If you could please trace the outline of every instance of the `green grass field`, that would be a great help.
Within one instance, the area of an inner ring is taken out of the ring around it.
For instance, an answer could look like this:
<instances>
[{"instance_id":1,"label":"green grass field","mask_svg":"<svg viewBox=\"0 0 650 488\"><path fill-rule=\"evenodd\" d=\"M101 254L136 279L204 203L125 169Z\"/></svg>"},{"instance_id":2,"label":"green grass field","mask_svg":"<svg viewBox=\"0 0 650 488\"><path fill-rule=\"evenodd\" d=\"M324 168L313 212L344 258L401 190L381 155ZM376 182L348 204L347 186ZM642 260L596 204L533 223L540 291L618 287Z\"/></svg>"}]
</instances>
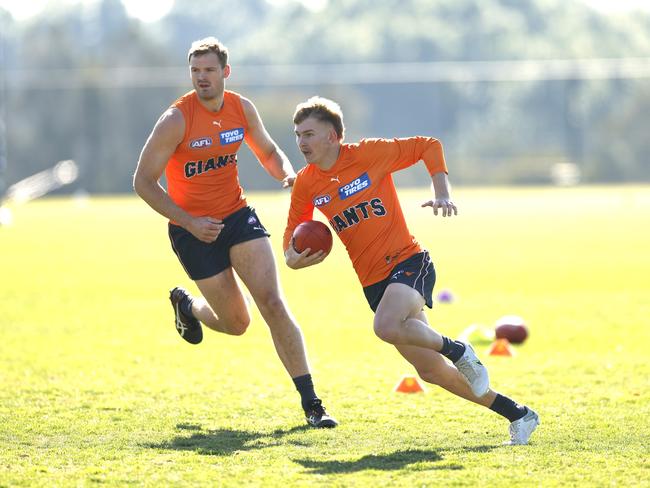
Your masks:
<instances>
[{"instance_id":1,"label":"green grass field","mask_svg":"<svg viewBox=\"0 0 650 488\"><path fill-rule=\"evenodd\" d=\"M339 241L324 264L296 272L277 261L287 299L304 332L318 392L341 424L337 430L317 431L306 428L293 385L276 357L267 328L255 309L250 329L243 337L229 337L208 331L199 347L184 343L175 332L167 291L178 283L195 290L170 250L164 219L134 198L48 199L13 208L14 224L0 229L0 486L517 486L648 486L650 482L650 355L650 186L561 189L456 189L455 196L460 215L454 220L435 218L419 206L427 191L401 191L402 202L413 233L431 252L439 275L435 291L451 289L458 300L434 306L427 316L443 334L456 335L471 323L490 325L504 313L524 316L532 334L514 358L485 356L485 345L477 348L490 370L493 388L535 408L543 419L529 446L504 447L508 422L494 414L429 385L425 394L405 395L391 391L401 376L413 372L398 354L372 334L372 316ZM289 194L249 194L270 232L278 258Z\"/></svg>"}]
</instances>

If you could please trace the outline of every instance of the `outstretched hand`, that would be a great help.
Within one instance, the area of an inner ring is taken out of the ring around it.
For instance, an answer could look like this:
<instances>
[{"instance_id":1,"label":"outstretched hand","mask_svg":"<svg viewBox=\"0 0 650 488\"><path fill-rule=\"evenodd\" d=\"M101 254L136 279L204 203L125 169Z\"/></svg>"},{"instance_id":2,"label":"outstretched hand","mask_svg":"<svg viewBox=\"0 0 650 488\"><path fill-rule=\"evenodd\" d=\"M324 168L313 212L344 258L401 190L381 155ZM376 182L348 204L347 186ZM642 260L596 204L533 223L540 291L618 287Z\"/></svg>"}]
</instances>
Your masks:
<instances>
[{"instance_id":1,"label":"outstretched hand","mask_svg":"<svg viewBox=\"0 0 650 488\"><path fill-rule=\"evenodd\" d=\"M442 209L442 216L445 217L455 215L457 215L457 208L453 202L449 199L445 198L437 198L434 200L430 200L422 204L421 207L432 207L434 215L438 216L438 209Z\"/></svg>"},{"instance_id":2,"label":"outstretched hand","mask_svg":"<svg viewBox=\"0 0 650 488\"><path fill-rule=\"evenodd\" d=\"M285 252L285 259L287 266L293 269L298 269L317 264L323 261L327 255L324 251L320 250L313 254L309 255L311 249L307 248L299 254L293 246L293 238L291 244Z\"/></svg>"}]
</instances>

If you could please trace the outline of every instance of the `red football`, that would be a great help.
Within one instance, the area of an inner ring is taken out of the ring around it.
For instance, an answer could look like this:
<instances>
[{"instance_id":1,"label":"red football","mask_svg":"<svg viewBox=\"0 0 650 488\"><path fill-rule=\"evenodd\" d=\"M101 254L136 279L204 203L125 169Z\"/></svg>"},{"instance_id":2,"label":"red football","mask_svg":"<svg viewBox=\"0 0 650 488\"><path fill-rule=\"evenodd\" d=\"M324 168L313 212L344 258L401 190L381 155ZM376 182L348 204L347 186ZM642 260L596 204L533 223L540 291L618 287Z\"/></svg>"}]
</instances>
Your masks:
<instances>
[{"instance_id":1,"label":"red football","mask_svg":"<svg viewBox=\"0 0 650 488\"><path fill-rule=\"evenodd\" d=\"M311 220L300 223L295 229L293 235L293 246L296 251L300 253L307 248L311 248L310 255L320 250L329 253L332 247L333 241L332 233L327 225L319 221Z\"/></svg>"},{"instance_id":2,"label":"red football","mask_svg":"<svg viewBox=\"0 0 650 488\"><path fill-rule=\"evenodd\" d=\"M495 329L495 335L496 339L503 338L507 339L510 343L517 344L523 343L528 338L528 330L522 318L515 316L505 316L497 321Z\"/></svg>"}]
</instances>

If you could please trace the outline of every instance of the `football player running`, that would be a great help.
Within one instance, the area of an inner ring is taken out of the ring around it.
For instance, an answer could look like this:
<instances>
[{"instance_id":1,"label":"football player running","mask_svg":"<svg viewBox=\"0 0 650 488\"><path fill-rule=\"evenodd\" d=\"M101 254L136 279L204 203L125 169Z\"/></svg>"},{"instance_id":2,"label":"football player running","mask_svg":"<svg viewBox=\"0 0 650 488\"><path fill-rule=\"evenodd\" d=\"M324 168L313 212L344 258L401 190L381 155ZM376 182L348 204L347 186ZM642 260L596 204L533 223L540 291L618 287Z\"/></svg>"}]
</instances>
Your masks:
<instances>
[{"instance_id":1,"label":"football player running","mask_svg":"<svg viewBox=\"0 0 650 488\"><path fill-rule=\"evenodd\" d=\"M231 73L227 49L214 37L193 42L188 54L189 71L194 89L178 99L160 117L142 150L134 178L134 190L150 206L169 220L169 236L173 250L188 275L196 284L202 295L194 297L181 287L174 287L170 293L177 331L188 343L197 344L203 339L202 324L215 331L232 335L241 335L247 330L250 320L248 305L236 276L240 278L250 293L269 329L278 355L300 394L302 407L309 425L319 428L337 426L336 420L327 414L315 392L301 330L289 310L282 295L274 259L266 230L253 208L248 205L238 178L237 154L244 141L268 173L286 187L291 185L295 176L291 163L267 132L253 103L237 93L225 89L225 81ZM167 191L158 183L164 171L167 181Z\"/></svg>"},{"instance_id":2,"label":"football player running","mask_svg":"<svg viewBox=\"0 0 650 488\"><path fill-rule=\"evenodd\" d=\"M319 263L326 257L323 251L308 255L308 248L299 254L290 243L296 225L312 218L315 206L323 213L346 248L374 316L374 332L382 340L392 345L413 366L424 381L437 385L458 396L488 408L509 420L510 444L526 444L539 422L538 413L490 389L488 373L469 343L454 340L441 334L429 326L422 307L432 307L432 292L436 277L435 270L428 252L420 246L407 227L392 179L392 173L422 160L431 176L435 197L423 203L422 207L431 207L435 216L450 217L457 215L457 208L451 198L446 164L441 143L433 138L420 136L400 139L364 139L354 144L343 143L344 135L343 113L337 103L324 98L314 97L298 105L293 119L297 144L308 164L298 172L293 188L287 225L284 236L285 259L288 266L296 270Z\"/></svg>"}]
</instances>

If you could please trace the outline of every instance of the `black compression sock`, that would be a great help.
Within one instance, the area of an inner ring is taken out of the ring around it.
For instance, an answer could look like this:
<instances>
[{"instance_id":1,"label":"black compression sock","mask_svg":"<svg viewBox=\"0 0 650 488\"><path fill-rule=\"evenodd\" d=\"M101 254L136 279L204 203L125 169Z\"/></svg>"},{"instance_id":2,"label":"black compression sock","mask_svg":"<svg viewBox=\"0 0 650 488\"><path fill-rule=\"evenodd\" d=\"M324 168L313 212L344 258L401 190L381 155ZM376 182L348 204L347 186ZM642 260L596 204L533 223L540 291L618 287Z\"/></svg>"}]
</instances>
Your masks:
<instances>
[{"instance_id":1,"label":"black compression sock","mask_svg":"<svg viewBox=\"0 0 650 488\"><path fill-rule=\"evenodd\" d=\"M303 410L307 411L309 408L312 402L318 398L315 393L312 378L310 373L305 375L293 378L293 381L301 397L301 402Z\"/></svg>"},{"instance_id":2,"label":"black compression sock","mask_svg":"<svg viewBox=\"0 0 650 488\"><path fill-rule=\"evenodd\" d=\"M454 341L445 336L442 336L443 341L443 345L440 354L441 354L448 358L453 362L457 361L461 358L465 351L465 345L458 341Z\"/></svg>"},{"instance_id":3,"label":"black compression sock","mask_svg":"<svg viewBox=\"0 0 650 488\"><path fill-rule=\"evenodd\" d=\"M489 408L499 414L506 418L511 422L513 422L525 416L528 411L527 407L518 404L509 398L498 393L493 403Z\"/></svg>"}]
</instances>

